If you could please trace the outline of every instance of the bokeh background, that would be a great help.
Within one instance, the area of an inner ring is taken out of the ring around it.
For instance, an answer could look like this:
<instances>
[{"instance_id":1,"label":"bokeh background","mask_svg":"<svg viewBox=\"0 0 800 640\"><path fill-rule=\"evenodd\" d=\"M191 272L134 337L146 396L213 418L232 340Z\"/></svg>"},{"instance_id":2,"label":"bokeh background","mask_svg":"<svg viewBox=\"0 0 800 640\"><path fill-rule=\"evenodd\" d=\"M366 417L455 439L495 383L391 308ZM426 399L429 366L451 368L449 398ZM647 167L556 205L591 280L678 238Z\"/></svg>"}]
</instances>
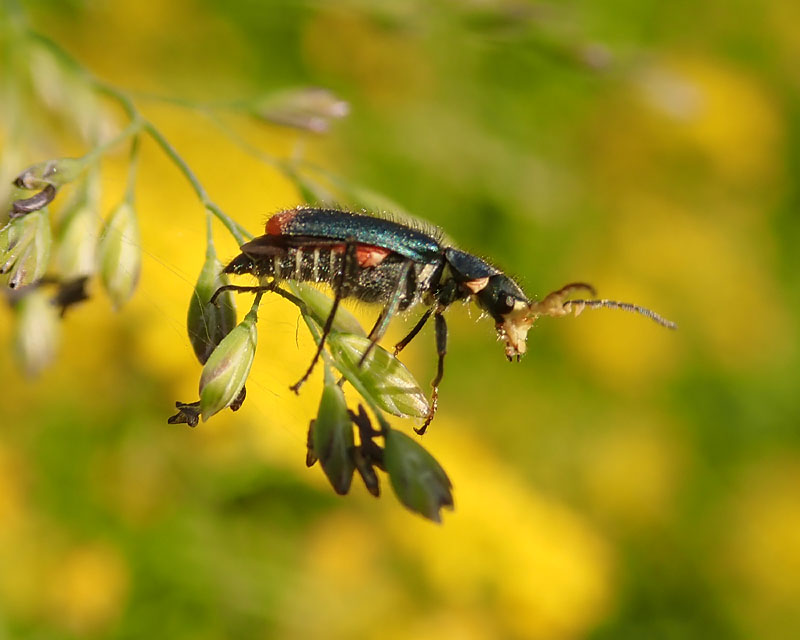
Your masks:
<instances>
[{"instance_id":1,"label":"bokeh background","mask_svg":"<svg viewBox=\"0 0 800 640\"><path fill-rule=\"evenodd\" d=\"M439 527L403 510L385 483L380 501L356 486L347 498L335 497L318 468L304 468L306 428L319 399L317 378L296 398L287 388L306 367L311 345L292 307L277 299L261 304L259 348L244 407L196 427L166 424L175 400L194 400L200 370L185 334L185 312L206 248L203 210L176 169L149 140L144 141L136 202L143 229L144 273L132 302L116 314L95 282L92 300L65 317L58 360L35 380L23 376L11 348L14 315L5 304L0 315L0 638L544 638L800 638L800 419L798 338L800 297L800 146L799 5L791 0L682 2L627 1L543 3L508 0L313 1L189 0L155 3L36 1L21 6L31 26L51 37L101 78L127 90L193 167L215 201L255 234L269 214L302 201L296 185L241 142L279 158L308 160L444 228L460 246L491 258L538 296L576 279L593 282L602 295L649 306L681 324L677 333L621 312L599 311L562 321L542 320L529 336L529 353L521 364L507 364L489 321L459 306L449 312L450 346L439 414L424 442L453 478L456 508ZM80 89L63 86L46 60L22 55L13 64L30 67L37 99L18 119L0 122L4 183L31 162L88 151L78 133ZM156 96L214 105L297 86L325 86L349 103L351 112L324 137L221 111L222 128L195 109ZM125 189L125 145L103 162L102 217ZM428 327L403 356L423 384L434 374L433 334ZM223 260L236 254L236 244L218 227L216 244ZM124 115L104 102L108 127L124 127ZM394 325L386 344L403 335L408 319Z\"/></svg>"}]
</instances>

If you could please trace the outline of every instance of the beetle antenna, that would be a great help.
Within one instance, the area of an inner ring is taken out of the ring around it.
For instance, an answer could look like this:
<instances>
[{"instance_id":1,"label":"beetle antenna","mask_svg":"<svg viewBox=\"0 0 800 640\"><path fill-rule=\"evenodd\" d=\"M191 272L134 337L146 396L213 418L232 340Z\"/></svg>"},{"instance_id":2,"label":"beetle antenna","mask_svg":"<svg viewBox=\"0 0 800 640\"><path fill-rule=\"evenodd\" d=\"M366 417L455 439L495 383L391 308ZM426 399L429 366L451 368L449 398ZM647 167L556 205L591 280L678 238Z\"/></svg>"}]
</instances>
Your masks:
<instances>
[{"instance_id":1,"label":"beetle antenna","mask_svg":"<svg viewBox=\"0 0 800 640\"><path fill-rule=\"evenodd\" d=\"M563 299L579 291L584 291L593 297L597 295L595 288L590 284L582 282L573 282L575 283L570 283L564 286L560 289L551 293L546 297L549 299L561 297Z\"/></svg>"},{"instance_id":2,"label":"beetle antenna","mask_svg":"<svg viewBox=\"0 0 800 640\"><path fill-rule=\"evenodd\" d=\"M651 319L660 325L670 329L677 329L677 324L664 318L658 314L651 310L634 304L603 299L596 299L594 300L570 300L563 303L563 309L568 313L572 310L577 317L586 307L595 309L603 307L607 308L618 309L642 315Z\"/></svg>"},{"instance_id":3,"label":"beetle antenna","mask_svg":"<svg viewBox=\"0 0 800 640\"><path fill-rule=\"evenodd\" d=\"M540 316L545 315L553 317L562 317L570 313L570 309L565 305L569 304L566 300L569 296L577 292L582 291L593 297L597 295L593 286L589 284L581 282L576 282L568 284L544 297L541 301L533 301L529 303L528 318L531 322Z\"/></svg>"}]
</instances>

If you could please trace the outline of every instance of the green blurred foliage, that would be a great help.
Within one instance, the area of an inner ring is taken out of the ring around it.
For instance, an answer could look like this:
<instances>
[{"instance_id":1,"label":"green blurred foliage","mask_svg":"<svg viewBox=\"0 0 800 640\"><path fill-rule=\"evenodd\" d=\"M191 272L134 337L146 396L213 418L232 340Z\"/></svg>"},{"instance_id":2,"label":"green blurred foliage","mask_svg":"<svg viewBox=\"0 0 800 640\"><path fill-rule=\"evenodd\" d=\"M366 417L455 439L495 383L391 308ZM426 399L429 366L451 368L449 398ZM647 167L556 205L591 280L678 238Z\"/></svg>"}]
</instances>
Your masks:
<instances>
[{"instance_id":1,"label":"green blurred foliage","mask_svg":"<svg viewBox=\"0 0 800 640\"><path fill-rule=\"evenodd\" d=\"M60 42L103 79L135 92L167 128L219 202L255 233L267 214L300 201L295 189L202 125L143 96L152 93L214 104L301 85L325 85L351 104L351 114L325 139L230 122L250 143L287 157L303 146L314 162L442 227L461 246L492 259L538 297L574 279L592 282L604 296L645 304L680 324L675 334L617 312L593 312L531 331L525 361L509 366L489 324L453 308L440 414L424 441L452 477L457 510L435 529L386 499L377 504L362 492L339 500L316 473L303 469L305 431L319 395L314 386L299 401L285 389L305 367L310 342L295 343L295 311L276 303L261 314L256 376L243 411L219 426L202 425L193 431L164 424L176 395L196 393L197 370L181 327L203 252L203 212L163 160L144 149L139 210L146 260L137 305L117 316L97 300L67 318L60 364L38 381L23 381L9 354L0 364L0 634L13 638L426 638L791 638L800 634L800 421L798 336L800 301L800 105L797 68L796 2L580 2L547 4L509 0L423 2L188 0L163 5L40 1L23 5L32 25ZM53 113L54 139L25 120L0 123L4 154L17 135L15 172L37 161L87 150ZM402 356L421 381L433 375L436 355L429 327ZM10 313L1 312L0 336L10 340ZM124 170L111 166L105 179L124 185Z\"/></svg>"}]
</instances>

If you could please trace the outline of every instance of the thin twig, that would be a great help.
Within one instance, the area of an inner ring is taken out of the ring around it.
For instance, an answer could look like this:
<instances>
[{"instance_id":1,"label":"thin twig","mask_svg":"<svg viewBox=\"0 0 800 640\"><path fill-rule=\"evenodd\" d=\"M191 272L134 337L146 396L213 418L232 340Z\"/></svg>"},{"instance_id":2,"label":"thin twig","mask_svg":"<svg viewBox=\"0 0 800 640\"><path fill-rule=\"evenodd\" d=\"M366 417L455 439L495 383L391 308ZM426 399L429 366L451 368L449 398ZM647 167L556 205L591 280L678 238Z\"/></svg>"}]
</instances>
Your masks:
<instances>
[{"instance_id":1,"label":"thin twig","mask_svg":"<svg viewBox=\"0 0 800 640\"><path fill-rule=\"evenodd\" d=\"M152 123L145 121L145 128L148 133L179 169L189 182L204 207L218 218L240 245L253 236L244 227L229 216L215 203L211 200L202 184L183 158L156 127Z\"/></svg>"},{"instance_id":2,"label":"thin twig","mask_svg":"<svg viewBox=\"0 0 800 640\"><path fill-rule=\"evenodd\" d=\"M139 153L140 143L139 136L135 135L132 140L130 154L130 161L129 163L125 198L128 202L132 203L134 199L137 172L139 161Z\"/></svg>"}]
</instances>

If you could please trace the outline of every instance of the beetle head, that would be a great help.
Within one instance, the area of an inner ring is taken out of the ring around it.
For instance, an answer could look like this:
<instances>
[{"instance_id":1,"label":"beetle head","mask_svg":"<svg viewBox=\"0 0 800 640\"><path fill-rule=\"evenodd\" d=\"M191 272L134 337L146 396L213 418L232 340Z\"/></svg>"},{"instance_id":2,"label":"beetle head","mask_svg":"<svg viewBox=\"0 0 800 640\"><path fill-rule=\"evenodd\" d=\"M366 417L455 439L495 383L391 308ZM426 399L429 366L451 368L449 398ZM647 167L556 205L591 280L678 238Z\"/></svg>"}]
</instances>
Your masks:
<instances>
[{"instance_id":1,"label":"beetle head","mask_svg":"<svg viewBox=\"0 0 800 640\"><path fill-rule=\"evenodd\" d=\"M527 334L534 321L536 316L531 314L531 303L517 283L504 274L497 274L490 277L483 288L475 294L479 306L492 316L495 321L498 337L504 340L506 357L511 361L515 358L519 360L526 350L526 344Z\"/></svg>"}]
</instances>

